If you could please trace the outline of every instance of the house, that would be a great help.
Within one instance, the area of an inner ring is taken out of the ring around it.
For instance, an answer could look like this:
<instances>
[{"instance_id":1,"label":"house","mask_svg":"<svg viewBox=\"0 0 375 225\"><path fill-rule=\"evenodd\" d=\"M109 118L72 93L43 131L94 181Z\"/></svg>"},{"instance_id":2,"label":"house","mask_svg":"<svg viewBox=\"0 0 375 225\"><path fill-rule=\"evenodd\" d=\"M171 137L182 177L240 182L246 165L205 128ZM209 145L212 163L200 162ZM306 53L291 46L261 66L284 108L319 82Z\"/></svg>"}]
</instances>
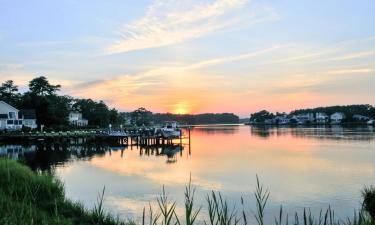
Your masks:
<instances>
[{"instance_id":1,"label":"house","mask_svg":"<svg viewBox=\"0 0 375 225\"><path fill-rule=\"evenodd\" d=\"M314 114L312 113L305 113L303 114L297 114L295 118L296 119L298 124L304 124L308 122L313 122L314 120Z\"/></svg>"},{"instance_id":2,"label":"house","mask_svg":"<svg viewBox=\"0 0 375 225\"><path fill-rule=\"evenodd\" d=\"M36 117L36 113L34 109L24 109L19 111L19 118L22 118L23 122L23 126L28 127L32 129L36 129L37 128Z\"/></svg>"},{"instance_id":3,"label":"house","mask_svg":"<svg viewBox=\"0 0 375 225\"><path fill-rule=\"evenodd\" d=\"M342 122L342 120L346 118L345 114L341 112L337 112L335 113L330 116L331 123L333 124L337 124Z\"/></svg>"},{"instance_id":4,"label":"house","mask_svg":"<svg viewBox=\"0 0 375 225\"><path fill-rule=\"evenodd\" d=\"M369 117L357 114L356 114L352 116L353 120L358 121L367 121L371 119Z\"/></svg>"},{"instance_id":5,"label":"house","mask_svg":"<svg viewBox=\"0 0 375 225\"><path fill-rule=\"evenodd\" d=\"M73 111L69 113L69 123L72 125L80 127L87 126L88 124L88 120L83 118L82 117L82 113L74 111Z\"/></svg>"},{"instance_id":6,"label":"house","mask_svg":"<svg viewBox=\"0 0 375 225\"><path fill-rule=\"evenodd\" d=\"M285 125L290 123L290 119L288 118L286 114L281 114L283 115L279 115L274 118L275 123L281 125Z\"/></svg>"},{"instance_id":7,"label":"house","mask_svg":"<svg viewBox=\"0 0 375 225\"><path fill-rule=\"evenodd\" d=\"M0 130L18 130L22 129L22 125L23 123L22 119L19 118L19 110L10 105L3 101L0 101Z\"/></svg>"},{"instance_id":8,"label":"house","mask_svg":"<svg viewBox=\"0 0 375 225\"><path fill-rule=\"evenodd\" d=\"M329 116L325 113L321 112L317 112L315 115L315 117L316 123L320 124L324 124L328 122L329 120Z\"/></svg>"}]
</instances>

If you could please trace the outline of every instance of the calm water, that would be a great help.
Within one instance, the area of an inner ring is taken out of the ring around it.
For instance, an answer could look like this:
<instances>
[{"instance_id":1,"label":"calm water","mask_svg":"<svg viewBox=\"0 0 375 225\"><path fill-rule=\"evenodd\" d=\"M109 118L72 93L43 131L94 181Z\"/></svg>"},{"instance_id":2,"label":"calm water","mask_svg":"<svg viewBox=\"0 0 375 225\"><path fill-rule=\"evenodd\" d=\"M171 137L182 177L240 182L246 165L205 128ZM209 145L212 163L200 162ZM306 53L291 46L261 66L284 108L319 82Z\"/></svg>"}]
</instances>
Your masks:
<instances>
[{"instance_id":1,"label":"calm water","mask_svg":"<svg viewBox=\"0 0 375 225\"><path fill-rule=\"evenodd\" d=\"M263 129L246 126L211 126L207 127L195 127L191 132L191 142L189 147L187 139L183 140L183 151L178 148L146 150L135 147L125 147L92 146L86 151L79 147L71 146L65 147L55 146L53 151L40 146L23 147L29 165L35 169L52 170L65 184L67 197L83 202L87 207L93 207L98 193L106 186L105 205L108 210L125 218L140 218L143 207L148 205L149 201L154 202L164 184L168 195L182 207L184 185L188 181L191 173L193 183L197 189L197 203L205 205L205 195L211 190L221 191L231 204L239 206L242 195L247 203L247 210L255 210L253 194L257 173L263 184L270 189L271 193L267 210L272 219L281 205L289 212L300 211L307 207L316 212L331 205L338 216L343 217L351 215L354 209L360 206L360 190L366 185L375 184L375 131L373 127L350 128L335 127L327 128L275 128ZM22 147L13 146L15 152ZM17 154L8 154L15 159ZM4 153L9 146L1 149Z\"/></svg>"}]
</instances>

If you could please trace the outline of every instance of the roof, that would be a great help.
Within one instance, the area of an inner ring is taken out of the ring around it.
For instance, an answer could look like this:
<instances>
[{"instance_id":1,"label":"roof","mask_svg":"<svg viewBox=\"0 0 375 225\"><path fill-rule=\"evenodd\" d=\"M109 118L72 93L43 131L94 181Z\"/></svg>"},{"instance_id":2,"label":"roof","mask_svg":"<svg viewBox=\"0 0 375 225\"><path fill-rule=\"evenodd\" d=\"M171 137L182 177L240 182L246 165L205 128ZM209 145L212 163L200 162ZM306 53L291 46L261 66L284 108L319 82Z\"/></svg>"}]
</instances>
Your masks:
<instances>
[{"instance_id":1,"label":"roof","mask_svg":"<svg viewBox=\"0 0 375 225\"><path fill-rule=\"evenodd\" d=\"M0 100L0 104L4 104L8 106L14 110L15 111L20 111L18 109L9 104L5 102Z\"/></svg>"},{"instance_id":2,"label":"roof","mask_svg":"<svg viewBox=\"0 0 375 225\"><path fill-rule=\"evenodd\" d=\"M20 118L29 119L36 119L36 113L34 109L23 109L19 111L19 116Z\"/></svg>"},{"instance_id":3,"label":"roof","mask_svg":"<svg viewBox=\"0 0 375 225\"><path fill-rule=\"evenodd\" d=\"M0 119L7 119L8 117L8 115L6 114L0 114Z\"/></svg>"}]
</instances>

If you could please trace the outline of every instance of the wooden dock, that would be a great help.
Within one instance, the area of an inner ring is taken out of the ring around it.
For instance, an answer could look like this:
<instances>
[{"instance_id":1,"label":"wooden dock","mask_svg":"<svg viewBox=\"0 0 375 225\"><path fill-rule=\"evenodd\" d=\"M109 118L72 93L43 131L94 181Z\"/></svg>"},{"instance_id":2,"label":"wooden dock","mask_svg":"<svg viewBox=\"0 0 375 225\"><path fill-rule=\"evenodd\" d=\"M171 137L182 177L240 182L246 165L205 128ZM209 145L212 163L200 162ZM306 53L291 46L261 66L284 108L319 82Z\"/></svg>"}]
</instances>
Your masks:
<instances>
[{"instance_id":1,"label":"wooden dock","mask_svg":"<svg viewBox=\"0 0 375 225\"><path fill-rule=\"evenodd\" d=\"M133 130L119 131L112 131L110 132L106 130L88 131L77 131L55 132L12 132L0 134L0 142L32 142L67 143L74 144L83 143L88 141L97 142L115 142L122 145L153 146L154 145L168 145L172 144L176 140L182 141L182 139L187 138L184 134L182 130L180 130L180 136L166 137L159 133L155 133L153 129L131 129Z\"/></svg>"}]
</instances>

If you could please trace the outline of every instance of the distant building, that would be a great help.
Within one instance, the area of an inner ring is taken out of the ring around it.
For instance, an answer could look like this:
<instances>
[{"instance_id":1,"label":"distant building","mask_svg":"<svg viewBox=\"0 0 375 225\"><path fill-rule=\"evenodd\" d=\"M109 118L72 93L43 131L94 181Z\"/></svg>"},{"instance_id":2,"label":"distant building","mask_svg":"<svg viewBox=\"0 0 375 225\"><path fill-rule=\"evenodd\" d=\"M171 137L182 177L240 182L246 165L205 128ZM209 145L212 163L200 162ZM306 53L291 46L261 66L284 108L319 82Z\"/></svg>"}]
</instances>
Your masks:
<instances>
[{"instance_id":1,"label":"distant building","mask_svg":"<svg viewBox=\"0 0 375 225\"><path fill-rule=\"evenodd\" d=\"M320 124L324 124L328 122L329 120L329 116L325 113L321 112L317 112L315 115L315 119L316 123Z\"/></svg>"},{"instance_id":2,"label":"distant building","mask_svg":"<svg viewBox=\"0 0 375 225\"><path fill-rule=\"evenodd\" d=\"M312 113L305 113L303 114L298 114L294 117L297 121L298 124L304 124L308 122L313 122L314 120L314 114Z\"/></svg>"},{"instance_id":3,"label":"distant building","mask_svg":"<svg viewBox=\"0 0 375 225\"><path fill-rule=\"evenodd\" d=\"M283 114L276 116L274 119L275 124L284 125L285 125L290 123L290 119L288 118L287 114Z\"/></svg>"},{"instance_id":4,"label":"distant building","mask_svg":"<svg viewBox=\"0 0 375 225\"><path fill-rule=\"evenodd\" d=\"M331 123L333 124L337 124L342 122L342 120L346 118L345 114L341 112L337 112L335 113L330 116Z\"/></svg>"},{"instance_id":5,"label":"distant building","mask_svg":"<svg viewBox=\"0 0 375 225\"><path fill-rule=\"evenodd\" d=\"M19 118L19 110L3 101L0 101L0 130L6 130L4 129L11 130L18 130L22 129L22 125L23 123L22 119Z\"/></svg>"},{"instance_id":6,"label":"distant building","mask_svg":"<svg viewBox=\"0 0 375 225\"><path fill-rule=\"evenodd\" d=\"M88 124L88 120L83 118L82 117L82 113L74 111L73 111L69 113L69 121L70 125L72 125L80 127L87 126Z\"/></svg>"},{"instance_id":7,"label":"distant building","mask_svg":"<svg viewBox=\"0 0 375 225\"><path fill-rule=\"evenodd\" d=\"M36 129L37 127L36 117L36 113L34 109L24 110L26 109L19 111L19 118L22 118L23 122L23 126L28 127L32 129Z\"/></svg>"},{"instance_id":8,"label":"distant building","mask_svg":"<svg viewBox=\"0 0 375 225\"><path fill-rule=\"evenodd\" d=\"M369 117L357 114L353 115L353 120L360 121L365 121L363 122L370 120L370 118Z\"/></svg>"}]
</instances>

